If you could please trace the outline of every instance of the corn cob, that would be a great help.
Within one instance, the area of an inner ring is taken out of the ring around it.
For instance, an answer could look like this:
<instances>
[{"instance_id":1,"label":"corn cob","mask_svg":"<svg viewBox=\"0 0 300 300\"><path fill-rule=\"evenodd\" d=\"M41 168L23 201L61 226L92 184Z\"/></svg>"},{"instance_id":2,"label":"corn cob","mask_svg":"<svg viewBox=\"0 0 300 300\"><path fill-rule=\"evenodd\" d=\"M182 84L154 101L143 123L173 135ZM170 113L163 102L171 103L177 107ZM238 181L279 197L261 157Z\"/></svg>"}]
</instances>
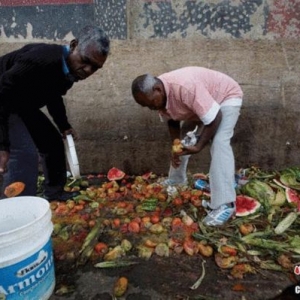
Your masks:
<instances>
[{"instance_id":1,"label":"corn cob","mask_svg":"<svg viewBox=\"0 0 300 300\"><path fill-rule=\"evenodd\" d=\"M86 237L82 246L79 252L80 256L78 258L77 263L78 265L82 265L86 263L93 251L94 247L97 242L100 235L101 234L103 233L104 227L102 223L103 222L98 221L87 236Z\"/></svg>"},{"instance_id":2,"label":"corn cob","mask_svg":"<svg viewBox=\"0 0 300 300\"><path fill-rule=\"evenodd\" d=\"M259 247L261 248L273 250L278 251L285 251L288 249L289 245L284 243L272 240L260 238L253 238L249 239L248 236L246 236L241 239L246 243L246 244Z\"/></svg>"},{"instance_id":3,"label":"corn cob","mask_svg":"<svg viewBox=\"0 0 300 300\"><path fill-rule=\"evenodd\" d=\"M98 263L94 265L94 267L101 268L114 268L130 266L136 264L138 264L138 262L128 261L104 261L99 263Z\"/></svg>"},{"instance_id":4,"label":"corn cob","mask_svg":"<svg viewBox=\"0 0 300 300\"><path fill-rule=\"evenodd\" d=\"M294 212L290 212L284 219L280 221L274 230L275 233L277 234L281 234L288 229L297 218L298 217L298 213Z\"/></svg>"}]
</instances>

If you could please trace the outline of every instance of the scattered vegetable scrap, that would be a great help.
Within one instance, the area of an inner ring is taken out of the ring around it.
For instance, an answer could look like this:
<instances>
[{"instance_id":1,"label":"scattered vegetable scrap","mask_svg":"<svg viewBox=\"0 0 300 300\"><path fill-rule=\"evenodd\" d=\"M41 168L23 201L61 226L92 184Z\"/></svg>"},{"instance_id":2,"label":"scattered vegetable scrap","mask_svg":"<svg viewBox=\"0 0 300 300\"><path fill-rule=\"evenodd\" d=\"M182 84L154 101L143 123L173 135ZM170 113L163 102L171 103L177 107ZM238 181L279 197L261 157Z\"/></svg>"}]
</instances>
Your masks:
<instances>
[{"instance_id":1,"label":"scattered vegetable scrap","mask_svg":"<svg viewBox=\"0 0 300 300\"><path fill-rule=\"evenodd\" d=\"M201 277L191 288L196 289L201 283L205 275L204 260L210 258L224 271L230 276L241 280L249 274L254 274L261 269L269 269L293 274L295 266L299 265L300 243L299 227L300 223L299 213L300 207L300 168L290 168L274 172L265 172L255 166L237 171L237 215L220 228L203 226L202 220L206 213L202 205L203 200L210 201L209 190L199 190L194 187L193 182L199 178L209 183L209 176L201 173L190 175L188 186L175 186L175 193L169 194L166 187L160 184L160 178L151 172L141 176L130 176L115 168L111 169L107 175L95 176L99 180L97 184L92 183L92 175L77 180L71 184L65 185L68 190L80 191L80 196L66 202L51 202L54 227L53 236L54 255L57 260L71 260L80 265L90 262L97 268L110 268L134 265L155 255L166 257L173 255L197 255L203 260ZM117 285L118 295L126 291L128 282L124 279ZM243 285L233 287L236 290L243 290Z\"/></svg>"},{"instance_id":2,"label":"scattered vegetable scrap","mask_svg":"<svg viewBox=\"0 0 300 300\"><path fill-rule=\"evenodd\" d=\"M25 188L25 184L22 182L14 182L7 186L4 191L5 196L9 198L18 196L18 195L22 193Z\"/></svg>"},{"instance_id":3,"label":"scattered vegetable scrap","mask_svg":"<svg viewBox=\"0 0 300 300\"><path fill-rule=\"evenodd\" d=\"M115 283L114 287L113 294L115 297L120 297L124 295L127 289L128 285L128 279L125 277L120 277Z\"/></svg>"},{"instance_id":4,"label":"scattered vegetable scrap","mask_svg":"<svg viewBox=\"0 0 300 300\"><path fill-rule=\"evenodd\" d=\"M232 288L233 291L237 291L241 292L246 291L246 289L242 284L238 283L239 284L235 284Z\"/></svg>"}]
</instances>

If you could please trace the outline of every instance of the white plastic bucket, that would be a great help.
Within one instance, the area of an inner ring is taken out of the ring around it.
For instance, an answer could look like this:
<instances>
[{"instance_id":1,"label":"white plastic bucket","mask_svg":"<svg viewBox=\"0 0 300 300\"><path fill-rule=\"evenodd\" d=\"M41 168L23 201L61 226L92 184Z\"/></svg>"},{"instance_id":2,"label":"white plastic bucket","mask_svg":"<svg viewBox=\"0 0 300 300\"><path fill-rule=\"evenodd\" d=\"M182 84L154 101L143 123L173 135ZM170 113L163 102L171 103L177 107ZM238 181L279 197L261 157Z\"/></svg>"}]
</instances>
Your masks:
<instances>
[{"instance_id":1,"label":"white plastic bucket","mask_svg":"<svg viewBox=\"0 0 300 300\"><path fill-rule=\"evenodd\" d=\"M51 236L53 229L53 225L51 221L51 212L49 202L44 199L37 197L17 197L0 200L0 300L46 300L50 298L55 286L55 276Z\"/></svg>"}]
</instances>

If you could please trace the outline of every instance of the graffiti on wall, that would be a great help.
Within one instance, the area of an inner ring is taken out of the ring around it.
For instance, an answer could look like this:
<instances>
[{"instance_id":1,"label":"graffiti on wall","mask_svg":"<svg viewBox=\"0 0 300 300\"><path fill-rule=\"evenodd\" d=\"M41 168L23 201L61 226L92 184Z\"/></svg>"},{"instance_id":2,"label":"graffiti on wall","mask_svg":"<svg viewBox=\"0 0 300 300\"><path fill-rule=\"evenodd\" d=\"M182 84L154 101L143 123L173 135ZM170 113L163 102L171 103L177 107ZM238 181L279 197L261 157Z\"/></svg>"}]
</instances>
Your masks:
<instances>
[{"instance_id":1,"label":"graffiti on wall","mask_svg":"<svg viewBox=\"0 0 300 300\"><path fill-rule=\"evenodd\" d=\"M64 39L69 33L76 35L82 26L86 25L87 21L85 20L94 20L94 12L92 0L80 0L76 1L66 0L13 0L15 1L0 0L1 38L14 38L22 40L29 39L45 39L54 41ZM22 3L22 5L17 5Z\"/></svg>"},{"instance_id":2,"label":"graffiti on wall","mask_svg":"<svg viewBox=\"0 0 300 300\"><path fill-rule=\"evenodd\" d=\"M29 39L27 38L57 40L63 39L72 32L75 37L81 27L92 23L101 26L112 39L167 38L183 38L197 36L201 36L209 38L252 38L256 39L265 38L300 38L300 0L294 0L189 0L84 0L0 0L0 37Z\"/></svg>"},{"instance_id":3,"label":"graffiti on wall","mask_svg":"<svg viewBox=\"0 0 300 300\"><path fill-rule=\"evenodd\" d=\"M233 37L238 38L242 37L243 33L249 32L252 28L251 17L257 12L258 8L263 4L263 0L241 1L219 1L219 4L214 1L188 1L180 2L165 0L166 1L145 0L143 4L143 11L139 16L144 20L143 25L144 28L153 27L152 37L168 37L177 32L183 37L187 36L191 27L199 35L210 36L212 32L220 31Z\"/></svg>"},{"instance_id":4,"label":"graffiti on wall","mask_svg":"<svg viewBox=\"0 0 300 300\"><path fill-rule=\"evenodd\" d=\"M134 22L134 31L133 35L137 37L156 38L170 38L174 37L203 36L211 38L262 38L266 37L271 38L279 38L283 37L292 38L299 38L300 34L300 0L222 0L218 1L212 0L203 1L199 0L188 0L184 1L174 0L137 0L133 1L139 8L139 12Z\"/></svg>"},{"instance_id":5,"label":"graffiti on wall","mask_svg":"<svg viewBox=\"0 0 300 300\"><path fill-rule=\"evenodd\" d=\"M112 39L120 39L122 40L127 39L128 35L127 30L128 25L127 24L127 0L117 0L119 1L111 0L105 0L107 1L99 0L95 1L95 18L100 26L103 28Z\"/></svg>"},{"instance_id":6,"label":"graffiti on wall","mask_svg":"<svg viewBox=\"0 0 300 300\"><path fill-rule=\"evenodd\" d=\"M275 37L294 38L299 38L300 34L300 0L288 0L290 1L282 0L275 0L272 7L270 9L267 22L267 29L268 33L273 33Z\"/></svg>"},{"instance_id":7,"label":"graffiti on wall","mask_svg":"<svg viewBox=\"0 0 300 300\"><path fill-rule=\"evenodd\" d=\"M11 6L9 7L16 6L23 6L42 5L54 5L73 4L88 4L93 3L93 0L12 0L14 1L8 0L0 0L0 6Z\"/></svg>"},{"instance_id":8,"label":"graffiti on wall","mask_svg":"<svg viewBox=\"0 0 300 300\"><path fill-rule=\"evenodd\" d=\"M36 39L61 40L66 38L69 34L76 36L79 30L86 25L95 24L102 27L112 39L126 39L127 33L126 8L126 0L49 0L0 0L0 37L5 38L30 39Z\"/></svg>"}]
</instances>

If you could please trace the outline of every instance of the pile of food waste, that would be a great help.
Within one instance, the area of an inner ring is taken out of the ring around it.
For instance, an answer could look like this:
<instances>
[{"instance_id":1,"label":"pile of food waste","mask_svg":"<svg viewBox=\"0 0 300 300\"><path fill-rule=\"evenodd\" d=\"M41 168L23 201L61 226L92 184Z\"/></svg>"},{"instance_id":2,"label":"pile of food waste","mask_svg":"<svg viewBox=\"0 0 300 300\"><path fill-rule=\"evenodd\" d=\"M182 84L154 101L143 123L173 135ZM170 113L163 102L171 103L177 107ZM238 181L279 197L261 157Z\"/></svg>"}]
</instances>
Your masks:
<instances>
[{"instance_id":1,"label":"pile of food waste","mask_svg":"<svg viewBox=\"0 0 300 300\"><path fill-rule=\"evenodd\" d=\"M184 186L165 186L163 177L150 172L139 176L131 176L116 168L112 168L107 174L88 175L76 180L69 178L65 191L80 191L79 195L65 202L51 201L52 219L54 226L52 237L55 259L72 263L81 266L88 263L97 268L109 268L126 266L140 263L143 259L148 261L154 254L164 258L174 255L200 256L203 260L212 259L218 267L227 271L228 275L234 278L242 279L249 274L254 274L263 269L279 271L291 276L300 273L300 220L299 216L300 206L300 168L289 168L279 171L264 171L256 166L238 170L236 175L237 209L236 215L222 227L206 227L202 222L207 210L202 204L210 202L209 176L203 173L189 174L189 183ZM198 179L205 183L201 189L194 187ZM193 285L194 290L200 285L204 275Z\"/></svg>"}]
</instances>

